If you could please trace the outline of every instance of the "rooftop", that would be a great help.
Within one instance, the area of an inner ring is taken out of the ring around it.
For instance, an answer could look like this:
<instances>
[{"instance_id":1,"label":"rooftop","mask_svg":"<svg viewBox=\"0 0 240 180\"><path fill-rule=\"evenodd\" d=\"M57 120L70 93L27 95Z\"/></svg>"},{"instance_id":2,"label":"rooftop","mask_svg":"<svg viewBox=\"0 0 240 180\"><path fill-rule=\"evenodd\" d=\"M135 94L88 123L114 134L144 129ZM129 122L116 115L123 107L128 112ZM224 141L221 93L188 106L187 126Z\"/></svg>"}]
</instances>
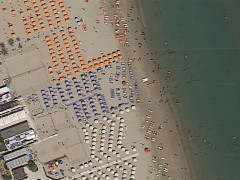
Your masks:
<instances>
[{"instance_id":1,"label":"rooftop","mask_svg":"<svg viewBox=\"0 0 240 180\"><path fill-rule=\"evenodd\" d=\"M30 128L27 121L22 122L24 123L20 123L7 128L3 129L0 131L1 135L4 138L2 139L6 139L13 136L29 130L30 130Z\"/></svg>"}]
</instances>

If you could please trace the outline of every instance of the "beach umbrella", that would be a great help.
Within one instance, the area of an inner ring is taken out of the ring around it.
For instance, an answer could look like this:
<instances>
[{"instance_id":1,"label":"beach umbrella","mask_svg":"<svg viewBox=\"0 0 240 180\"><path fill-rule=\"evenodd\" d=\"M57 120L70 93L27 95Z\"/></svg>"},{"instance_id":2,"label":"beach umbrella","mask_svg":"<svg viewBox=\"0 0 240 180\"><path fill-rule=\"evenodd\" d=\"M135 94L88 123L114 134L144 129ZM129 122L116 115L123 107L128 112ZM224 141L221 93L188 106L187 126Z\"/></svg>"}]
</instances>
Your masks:
<instances>
[{"instance_id":1,"label":"beach umbrella","mask_svg":"<svg viewBox=\"0 0 240 180\"><path fill-rule=\"evenodd\" d=\"M16 37L16 34L15 33L11 33L11 37L14 38Z\"/></svg>"},{"instance_id":2,"label":"beach umbrella","mask_svg":"<svg viewBox=\"0 0 240 180\"><path fill-rule=\"evenodd\" d=\"M71 167L71 171L74 172L77 170L73 167Z\"/></svg>"},{"instance_id":3,"label":"beach umbrella","mask_svg":"<svg viewBox=\"0 0 240 180\"><path fill-rule=\"evenodd\" d=\"M127 85L127 82L126 81L122 81L122 85L125 86Z\"/></svg>"},{"instance_id":4,"label":"beach umbrella","mask_svg":"<svg viewBox=\"0 0 240 180\"><path fill-rule=\"evenodd\" d=\"M56 79L52 79L52 83L56 84L57 82L57 80Z\"/></svg>"},{"instance_id":5,"label":"beach umbrella","mask_svg":"<svg viewBox=\"0 0 240 180\"><path fill-rule=\"evenodd\" d=\"M129 112L130 110L127 106L125 109L126 112Z\"/></svg>"},{"instance_id":6,"label":"beach umbrella","mask_svg":"<svg viewBox=\"0 0 240 180\"><path fill-rule=\"evenodd\" d=\"M151 151L147 148L146 148L143 150L147 153Z\"/></svg>"}]
</instances>

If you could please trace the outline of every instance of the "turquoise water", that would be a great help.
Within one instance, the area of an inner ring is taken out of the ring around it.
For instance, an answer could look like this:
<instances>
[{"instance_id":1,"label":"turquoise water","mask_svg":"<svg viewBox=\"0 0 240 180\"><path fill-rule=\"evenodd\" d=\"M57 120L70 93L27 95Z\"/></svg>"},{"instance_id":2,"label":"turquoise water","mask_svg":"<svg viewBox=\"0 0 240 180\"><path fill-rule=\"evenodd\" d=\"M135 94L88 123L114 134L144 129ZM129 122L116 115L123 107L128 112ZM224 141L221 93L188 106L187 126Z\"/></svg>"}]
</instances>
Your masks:
<instances>
[{"instance_id":1,"label":"turquoise water","mask_svg":"<svg viewBox=\"0 0 240 180\"><path fill-rule=\"evenodd\" d=\"M225 180L236 179L240 179L240 94L240 10L240 1L200 0L140 0L143 10L144 20L147 26L149 35L152 40L152 46L158 53L157 59L161 67L161 72L170 88L171 98L180 100L180 104L176 105L188 147L196 179L203 180L210 180L221 179ZM189 57L187 60L183 57L186 55ZM169 70L171 74L167 76Z\"/></svg>"}]
</instances>

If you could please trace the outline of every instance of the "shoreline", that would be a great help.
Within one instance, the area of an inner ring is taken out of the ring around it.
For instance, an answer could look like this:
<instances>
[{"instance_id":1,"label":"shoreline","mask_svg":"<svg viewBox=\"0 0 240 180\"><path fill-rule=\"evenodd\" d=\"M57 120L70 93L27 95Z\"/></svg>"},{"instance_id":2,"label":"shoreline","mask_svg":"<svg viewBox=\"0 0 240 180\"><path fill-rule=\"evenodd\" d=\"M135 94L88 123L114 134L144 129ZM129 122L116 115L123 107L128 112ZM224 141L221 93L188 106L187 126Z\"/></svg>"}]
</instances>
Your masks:
<instances>
[{"instance_id":1,"label":"shoreline","mask_svg":"<svg viewBox=\"0 0 240 180\"><path fill-rule=\"evenodd\" d=\"M188 175L189 179L194 179L194 172L192 168L191 159L189 153L187 149L187 145L184 139L184 136L182 132L181 133L181 129L179 130L182 126L179 118L177 112L176 108L173 104L171 100L167 103L167 104L172 116L173 121L174 119L173 126L174 130L176 133L179 141L181 145L180 146L184 158L183 159L186 166L188 170ZM147 38L145 42L144 43L146 44L148 52L153 53L151 47L151 42L149 42L148 31L148 29L146 24L144 21L144 14L140 3L139 0L135 0L135 2L137 5L138 6L135 10L138 16L139 15L140 15L140 19L139 23L145 31L147 31ZM159 79L157 80L160 82L160 86L164 87L164 81L162 77L161 72L157 73L154 74L157 74ZM167 98L169 99L170 95L168 94L167 93ZM153 59L155 58L153 57L152 57Z\"/></svg>"},{"instance_id":2,"label":"shoreline","mask_svg":"<svg viewBox=\"0 0 240 180\"><path fill-rule=\"evenodd\" d=\"M189 169L188 174L189 172L189 178L193 180L195 177L195 175L193 169L190 155L188 151L186 141L183 132L181 132L182 125L180 121L180 119L177 112L176 106L174 106L173 102L170 100L168 104L169 108L172 113L173 119L175 120L175 124L174 129L178 135L179 140L181 144L181 146L180 146L184 155L184 159L185 163ZM144 15L140 0L136 0L137 5L138 3L139 11L141 16L141 20L144 28L146 28L147 34L148 36L148 29L146 24L144 20ZM159 77L161 80L160 82L163 87L164 85L164 81L162 77L161 72L160 73ZM147 41L146 44L147 44L149 49L151 49L151 42ZM167 94L168 99L171 99L169 94ZM179 129L180 127L180 131Z\"/></svg>"}]
</instances>

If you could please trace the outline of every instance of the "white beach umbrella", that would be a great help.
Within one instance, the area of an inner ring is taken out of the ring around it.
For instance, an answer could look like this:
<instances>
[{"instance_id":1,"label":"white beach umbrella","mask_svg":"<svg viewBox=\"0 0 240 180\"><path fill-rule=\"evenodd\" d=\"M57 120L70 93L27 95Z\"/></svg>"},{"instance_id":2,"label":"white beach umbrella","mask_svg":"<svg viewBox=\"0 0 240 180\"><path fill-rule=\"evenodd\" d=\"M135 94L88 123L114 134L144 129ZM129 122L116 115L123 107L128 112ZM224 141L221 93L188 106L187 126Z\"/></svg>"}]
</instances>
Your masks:
<instances>
[{"instance_id":1,"label":"white beach umbrella","mask_svg":"<svg viewBox=\"0 0 240 180\"><path fill-rule=\"evenodd\" d=\"M110 169L112 168L108 167L105 169L109 172L112 170Z\"/></svg>"},{"instance_id":2,"label":"white beach umbrella","mask_svg":"<svg viewBox=\"0 0 240 180\"><path fill-rule=\"evenodd\" d=\"M120 171L123 171L123 167L121 166L119 166Z\"/></svg>"},{"instance_id":3,"label":"white beach umbrella","mask_svg":"<svg viewBox=\"0 0 240 180\"><path fill-rule=\"evenodd\" d=\"M117 152L116 155L118 157L120 157L120 153Z\"/></svg>"},{"instance_id":4,"label":"white beach umbrella","mask_svg":"<svg viewBox=\"0 0 240 180\"><path fill-rule=\"evenodd\" d=\"M120 120L121 123L125 122L125 120L126 119L122 118Z\"/></svg>"},{"instance_id":5,"label":"white beach umbrella","mask_svg":"<svg viewBox=\"0 0 240 180\"><path fill-rule=\"evenodd\" d=\"M106 121L107 119L107 117L105 116L103 116L103 120Z\"/></svg>"},{"instance_id":6,"label":"white beach umbrella","mask_svg":"<svg viewBox=\"0 0 240 180\"><path fill-rule=\"evenodd\" d=\"M121 108L119 111L119 114L123 114L124 112Z\"/></svg>"},{"instance_id":7,"label":"white beach umbrella","mask_svg":"<svg viewBox=\"0 0 240 180\"><path fill-rule=\"evenodd\" d=\"M94 159L95 161L99 161L99 159L96 155Z\"/></svg>"},{"instance_id":8,"label":"white beach umbrella","mask_svg":"<svg viewBox=\"0 0 240 180\"><path fill-rule=\"evenodd\" d=\"M82 129L84 133L86 132L86 128L84 126Z\"/></svg>"},{"instance_id":9,"label":"white beach umbrella","mask_svg":"<svg viewBox=\"0 0 240 180\"><path fill-rule=\"evenodd\" d=\"M129 154L129 150L126 149L125 152L127 154Z\"/></svg>"},{"instance_id":10,"label":"white beach umbrella","mask_svg":"<svg viewBox=\"0 0 240 180\"><path fill-rule=\"evenodd\" d=\"M122 118L119 116L117 116L117 120L120 120Z\"/></svg>"},{"instance_id":11,"label":"white beach umbrella","mask_svg":"<svg viewBox=\"0 0 240 180\"><path fill-rule=\"evenodd\" d=\"M117 147L120 148L121 148L121 144L117 144Z\"/></svg>"},{"instance_id":12,"label":"white beach umbrella","mask_svg":"<svg viewBox=\"0 0 240 180\"><path fill-rule=\"evenodd\" d=\"M114 130L115 128L116 127L112 126L111 125L110 130Z\"/></svg>"},{"instance_id":13,"label":"white beach umbrella","mask_svg":"<svg viewBox=\"0 0 240 180\"><path fill-rule=\"evenodd\" d=\"M131 107L132 110L135 110L136 108L135 104L134 106L133 104Z\"/></svg>"},{"instance_id":14,"label":"white beach umbrella","mask_svg":"<svg viewBox=\"0 0 240 180\"><path fill-rule=\"evenodd\" d=\"M130 178L134 179L135 177L136 176L132 174L131 173Z\"/></svg>"},{"instance_id":15,"label":"white beach umbrella","mask_svg":"<svg viewBox=\"0 0 240 180\"><path fill-rule=\"evenodd\" d=\"M112 139L115 137L113 135L109 135L109 138Z\"/></svg>"},{"instance_id":16,"label":"white beach umbrella","mask_svg":"<svg viewBox=\"0 0 240 180\"><path fill-rule=\"evenodd\" d=\"M111 119L108 119L107 122L110 123L111 123Z\"/></svg>"},{"instance_id":17,"label":"white beach umbrella","mask_svg":"<svg viewBox=\"0 0 240 180\"><path fill-rule=\"evenodd\" d=\"M76 170L74 167L71 167L71 171L74 173Z\"/></svg>"},{"instance_id":18,"label":"white beach umbrella","mask_svg":"<svg viewBox=\"0 0 240 180\"><path fill-rule=\"evenodd\" d=\"M113 146L113 144L111 143L107 145L109 146L108 147L112 148Z\"/></svg>"},{"instance_id":19,"label":"white beach umbrella","mask_svg":"<svg viewBox=\"0 0 240 180\"><path fill-rule=\"evenodd\" d=\"M127 173L127 169L123 169L123 173ZM125 163L125 165L126 165L126 164Z\"/></svg>"},{"instance_id":20,"label":"white beach umbrella","mask_svg":"<svg viewBox=\"0 0 240 180\"><path fill-rule=\"evenodd\" d=\"M137 168L137 167L133 165L132 168L134 170L138 169Z\"/></svg>"},{"instance_id":21,"label":"white beach umbrella","mask_svg":"<svg viewBox=\"0 0 240 180\"><path fill-rule=\"evenodd\" d=\"M91 139L94 141L96 141L96 137L95 137Z\"/></svg>"},{"instance_id":22,"label":"white beach umbrella","mask_svg":"<svg viewBox=\"0 0 240 180\"><path fill-rule=\"evenodd\" d=\"M101 137L104 138L105 138L106 134L102 134Z\"/></svg>"},{"instance_id":23,"label":"white beach umbrella","mask_svg":"<svg viewBox=\"0 0 240 180\"><path fill-rule=\"evenodd\" d=\"M92 159L96 157L94 156L96 155L92 154L90 156Z\"/></svg>"},{"instance_id":24,"label":"white beach umbrella","mask_svg":"<svg viewBox=\"0 0 240 180\"><path fill-rule=\"evenodd\" d=\"M125 151L126 150L124 146L122 146L121 149L123 151Z\"/></svg>"},{"instance_id":25,"label":"white beach umbrella","mask_svg":"<svg viewBox=\"0 0 240 180\"><path fill-rule=\"evenodd\" d=\"M101 146L105 146L104 145L103 141L102 143L100 143Z\"/></svg>"},{"instance_id":26,"label":"white beach umbrella","mask_svg":"<svg viewBox=\"0 0 240 180\"><path fill-rule=\"evenodd\" d=\"M104 123L102 126L102 129L106 129L106 125Z\"/></svg>"},{"instance_id":27,"label":"white beach umbrella","mask_svg":"<svg viewBox=\"0 0 240 180\"><path fill-rule=\"evenodd\" d=\"M119 127L119 131L123 131L123 127Z\"/></svg>"},{"instance_id":28,"label":"white beach umbrella","mask_svg":"<svg viewBox=\"0 0 240 180\"><path fill-rule=\"evenodd\" d=\"M84 167L81 163L79 167L81 168L79 169L81 169L85 168Z\"/></svg>"},{"instance_id":29,"label":"white beach umbrella","mask_svg":"<svg viewBox=\"0 0 240 180\"><path fill-rule=\"evenodd\" d=\"M110 146L108 149L109 152L112 152L112 148Z\"/></svg>"},{"instance_id":30,"label":"white beach umbrella","mask_svg":"<svg viewBox=\"0 0 240 180\"><path fill-rule=\"evenodd\" d=\"M128 165L131 169L132 165L130 162Z\"/></svg>"},{"instance_id":31,"label":"white beach umbrella","mask_svg":"<svg viewBox=\"0 0 240 180\"><path fill-rule=\"evenodd\" d=\"M92 145L96 145L96 144L95 140L93 143L92 141Z\"/></svg>"},{"instance_id":32,"label":"white beach umbrella","mask_svg":"<svg viewBox=\"0 0 240 180\"><path fill-rule=\"evenodd\" d=\"M126 112L129 112L130 110L129 106L128 108L127 106L125 109Z\"/></svg>"},{"instance_id":33,"label":"white beach umbrella","mask_svg":"<svg viewBox=\"0 0 240 180\"><path fill-rule=\"evenodd\" d=\"M114 126L115 126L115 122L113 121L111 121L111 125Z\"/></svg>"},{"instance_id":34,"label":"white beach umbrella","mask_svg":"<svg viewBox=\"0 0 240 180\"><path fill-rule=\"evenodd\" d=\"M123 173L122 176L124 179L126 177L126 173Z\"/></svg>"},{"instance_id":35,"label":"white beach umbrella","mask_svg":"<svg viewBox=\"0 0 240 180\"><path fill-rule=\"evenodd\" d=\"M118 134L122 136L124 134L120 131Z\"/></svg>"},{"instance_id":36,"label":"white beach umbrella","mask_svg":"<svg viewBox=\"0 0 240 180\"><path fill-rule=\"evenodd\" d=\"M100 150L99 153L101 155L103 155L103 150Z\"/></svg>"},{"instance_id":37,"label":"white beach umbrella","mask_svg":"<svg viewBox=\"0 0 240 180\"><path fill-rule=\"evenodd\" d=\"M106 177L106 180L110 180L110 179L109 175L106 175L105 179Z\"/></svg>"},{"instance_id":38,"label":"white beach umbrella","mask_svg":"<svg viewBox=\"0 0 240 180\"><path fill-rule=\"evenodd\" d=\"M102 173L102 177L104 177L105 179L106 175L103 171Z\"/></svg>"},{"instance_id":39,"label":"white beach umbrella","mask_svg":"<svg viewBox=\"0 0 240 180\"><path fill-rule=\"evenodd\" d=\"M88 162L85 162L84 165L84 167L88 167Z\"/></svg>"},{"instance_id":40,"label":"white beach umbrella","mask_svg":"<svg viewBox=\"0 0 240 180\"><path fill-rule=\"evenodd\" d=\"M101 175L102 173L102 171L100 170L98 170L98 174Z\"/></svg>"},{"instance_id":41,"label":"white beach umbrella","mask_svg":"<svg viewBox=\"0 0 240 180\"><path fill-rule=\"evenodd\" d=\"M92 131L93 128L93 125L89 125L89 127Z\"/></svg>"},{"instance_id":42,"label":"white beach umbrella","mask_svg":"<svg viewBox=\"0 0 240 180\"><path fill-rule=\"evenodd\" d=\"M133 159L134 162L137 162L137 158L135 156Z\"/></svg>"},{"instance_id":43,"label":"white beach umbrella","mask_svg":"<svg viewBox=\"0 0 240 180\"><path fill-rule=\"evenodd\" d=\"M100 149L102 151L104 151L104 146L101 146Z\"/></svg>"},{"instance_id":44,"label":"white beach umbrella","mask_svg":"<svg viewBox=\"0 0 240 180\"><path fill-rule=\"evenodd\" d=\"M98 177L95 175L93 179L96 180L98 180Z\"/></svg>"},{"instance_id":45,"label":"white beach umbrella","mask_svg":"<svg viewBox=\"0 0 240 180\"><path fill-rule=\"evenodd\" d=\"M104 162L100 159L99 159L98 163L100 163L100 164Z\"/></svg>"},{"instance_id":46,"label":"white beach umbrella","mask_svg":"<svg viewBox=\"0 0 240 180\"><path fill-rule=\"evenodd\" d=\"M122 140L118 139L120 140L117 140L118 145L119 144L122 144Z\"/></svg>"},{"instance_id":47,"label":"white beach umbrella","mask_svg":"<svg viewBox=\"0 0 240 180\"><path fill-rule=\"evenodd\" d=\"M116 172L115 171L114 176L118 177L120 175Z\"/></svg>"},{"instance_id":48,"label":"white beach umbrella","mask_svg":"<svg viewBox=\"0 0 240 180\"><path fill-rule=\"evenodd\" d=\"M110 173L113 174L115 173L114 169L111 169Z\"/></svg>"},{"instance_id":49,"label":"white beach umbrella","mask_svg":"<svg viewBox=\"0 0 240 180\"><path fill-rule=\"evenodd\" d=\"M131 172L131 174L135 174L136 173L133 169Z\"/></svg>"},{"instance_id":50,"label":"white beach umbrella","mask_svg":"<svg viewBox=\"0 0 240 180\"><path fill-rule=\"evenodd\" d=\"M109 156L106 157L108 158L106 159L111 160L111 157Z\"/></svg>"},{"instance_id":51,"label":"white beach umbrella","mask_svg":"<svg viewBox=\"0 0 240 180\"><path fill-rule=\"evenodd\" d=\"M87 143L91 142L87 139L84 141Z\"/></svg>"},{"instance_id":52,"label":"white beach umbrella","mask_svg":"<svg viewBox=\"0 0 240 180\"><path fill-rule=\"evenodd\" d=\"M94 121L97 125L99 121L98 120L98 119L95 119Z\"/></svg>"},{"instance_id":53,"label":"white beach umbrella","mask_svg":"<svg viewBox=\"0 0 240 180\"><path fill-rule=\"evenodd\" d=\"M105 134L103 133L106 133L106 130L102 129L101 132L101 133Z\"/></svg>"},{"instance_id":54,"label":"white beach umbrella","mask_svg":"<svg viewBox=\"0 0 240 180\"><path fill-rule=\"evenodd\" d=\"M134 146L132 149L135 153L136 149Z\"/></svg>"},{"instance_id":55,"label":"white beach umbrella","mask_svg":"<svg viewBox=\"0 0 240 180\"><path fill-rule=\"evenodd\" d=\"M95 126L93 129L93 132L97 132L97 128Z\"/></svg>"},{"instance_id":56,"label":"white beach umbrella","mask_svg":"<svg viewBox=\"0 0 240 180\"><path fill-rule=\"evenodd\" d=\"M92 179L94 176L94 175L91 171L90 176Z\"/></svg>"},{"instance_id":57,"label":"white beach umbrella","mask_svg":"<svg viewBox=\"0 0 240 180\"><path fill-rule=\"evenodd\" d=\"M86 125L84 126L89 127L89 123L88 122L84 124Z\"/></svg>"},{"instance_id":58,"label":"white beach umbrella","mask_svg":"<svg viewBox=\"0 0 240 180\"><path fill-rule=\"evenodd\" d=\"M91 166L93 164L91 160L89 162L88 160L88 165Z\"/></svg>"},{"instance_id":59,"label":"white beach umbrella","mask_svg":"<svg viewBox=\"0 0 240 180\"><path fill-rule=\"evenodd\" d=\"M111 113L112 118L113 117L116 117L116 114L115 113Z\"/></svg>"},{"instance_id":60,"label":"white beach umbrella","mask_svg":"<svg viewBox=\"0 0 240 180\"><path fill-rule=\"evenodd\" d=\"M86 180L86 177L84 176L81 177L82 180Z\"/></svg>"},{"instance_id":61,"label":"white beach umbrella","mask_svg":"<svg viewBox=\"0 0 240 180\"><path fill-rule=\"evenodd\" d=\"M116 154L116 150L113 150L112 153L115 154Z\"/></svg>"}]
</instances>

